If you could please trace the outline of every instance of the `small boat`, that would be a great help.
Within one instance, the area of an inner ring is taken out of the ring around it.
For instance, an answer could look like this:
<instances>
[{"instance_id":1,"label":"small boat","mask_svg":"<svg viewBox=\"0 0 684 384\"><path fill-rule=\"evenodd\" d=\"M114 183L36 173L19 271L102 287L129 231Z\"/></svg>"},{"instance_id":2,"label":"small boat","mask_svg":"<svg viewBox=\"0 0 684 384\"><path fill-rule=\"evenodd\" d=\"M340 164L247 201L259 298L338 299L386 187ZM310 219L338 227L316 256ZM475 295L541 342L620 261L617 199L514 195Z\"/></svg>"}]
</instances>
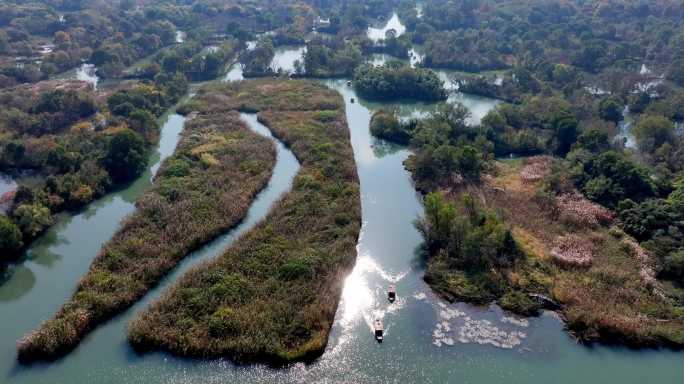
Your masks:
<instances>
[{"instance_id":1,"label":"small boat","mask_svg":"<svg viewBox=\"0 0 684 384\"><path fill-rule=\"evenodd\" d=\"M374 334L375 338L378 342L382 342L383 340L383 334L384 330L382 322L379 318L374 321Z\"/></svg>"},{"instance_id":2,"label":"small boat","mask_svg":"<svg viewBox=\"0 0 684 384\"><path fill-rule=\"evenodd\" d=\"M388 299L390 303L393 303L396 299L396 287L394 284L390 284L388 291Z\"/></svg>"}]
</instances>

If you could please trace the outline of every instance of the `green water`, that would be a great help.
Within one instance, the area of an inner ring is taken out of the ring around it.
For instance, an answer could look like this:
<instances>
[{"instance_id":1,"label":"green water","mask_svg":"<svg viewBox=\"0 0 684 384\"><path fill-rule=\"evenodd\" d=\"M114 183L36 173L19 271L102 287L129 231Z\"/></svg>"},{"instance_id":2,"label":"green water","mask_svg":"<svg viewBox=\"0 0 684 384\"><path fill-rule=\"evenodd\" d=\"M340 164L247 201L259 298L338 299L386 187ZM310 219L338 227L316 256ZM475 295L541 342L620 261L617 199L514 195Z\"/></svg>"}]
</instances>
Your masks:
<instances>
[{"instance_id":1,"label":"green water","mask_svg":"<svg viewBox=\"0 0 684 384\"><path fill-rule=\"evenodd\" d=\"M226 360L201 361L176 358L165 353L135 354L126 343L125 328L128 321L193 264L217 254L238 235L265 215L272 202L286 189L297 168L296 160L281 146L276 170L269 186L254 203L246 221L237 229L190 256L158 288L147 295L143 301L90 334L75 351L57 362L23 366L16 363L15 341L52 314L70 294L103 243L111 237L121 219L133 210L133 201L149 184L151 174L147 173L130 187L99 200L82 213L61 218L58 224L32 246L23 262L13 268L9 278L0 287L0 383L301 383L305 382L386 383L432 382L437 383L678 383L684 373L684 354L668 351L634 351L623 348L578 346L564 331L562 323L551 313L525 323L511 318L496 307L482 308L461 304L447 305L433 295L422 280L423 268L415 251L422 240L411 223L423 210L402 163L410 153L405 149L384 143L369 136L368 125L373 109L387 105L360 100L344 79L325 82L342 93L344 98L353 147L361 184L363 219L356 267L347 279L326 352L313 365L296 364L286 369L272 369L259 365L237 366ZM183 122L182 117L172 113L164 124L159 157L171 154ZM496 102L457 93L451 97L465 102L473 112L472 121L476 122ZM403 115L425 114L434 104L396 103ZM379 344L373 340L370 326L374 318L382 318L386 328L385 343ZM399 299L392 305L385 300L386 289L390 282L396 282ZM253 128L264 135L268 132L249 115L242 115ZM239 69L233 69L225 78L240 79Z\"/></svg>"}]
</instances>

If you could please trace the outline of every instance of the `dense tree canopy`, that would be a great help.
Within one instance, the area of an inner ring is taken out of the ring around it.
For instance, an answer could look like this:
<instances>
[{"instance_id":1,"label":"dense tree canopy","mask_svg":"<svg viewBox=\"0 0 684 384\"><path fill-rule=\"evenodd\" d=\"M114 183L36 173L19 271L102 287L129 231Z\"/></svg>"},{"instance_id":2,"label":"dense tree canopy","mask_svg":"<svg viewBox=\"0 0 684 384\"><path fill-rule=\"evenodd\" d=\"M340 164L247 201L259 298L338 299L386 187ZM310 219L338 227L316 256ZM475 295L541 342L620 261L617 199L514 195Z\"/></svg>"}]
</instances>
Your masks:
<instances>
[{"instance_id":1,"label":"dense tree canopy","mask_svg":"<svg viewBox=\"0 0 684 384\"><path fill-rule=\"evenodd\" d=\"M131 130L124 130L117 133L110 139L105 157L103 159L103 163L115 182L124 182L132 180L141 174L145 168L147 161L147 152L144 141L141 135Z\"/></svg>"},{"instance_id":2,"label":"dense tree canopy","mask_svg":"<svg viewBox=\"0 0 684 384\"><path fill-rule=\"evenodd\" d=\"M363 65L357 68L354 74L354 86L361 96L371 99L394 99L399 98L425 100L445 100L447 95L442 82L434 72L426 69L416 69L398 62L391 62L379 67L371 65Z\"/></svg>"}]
</instances>

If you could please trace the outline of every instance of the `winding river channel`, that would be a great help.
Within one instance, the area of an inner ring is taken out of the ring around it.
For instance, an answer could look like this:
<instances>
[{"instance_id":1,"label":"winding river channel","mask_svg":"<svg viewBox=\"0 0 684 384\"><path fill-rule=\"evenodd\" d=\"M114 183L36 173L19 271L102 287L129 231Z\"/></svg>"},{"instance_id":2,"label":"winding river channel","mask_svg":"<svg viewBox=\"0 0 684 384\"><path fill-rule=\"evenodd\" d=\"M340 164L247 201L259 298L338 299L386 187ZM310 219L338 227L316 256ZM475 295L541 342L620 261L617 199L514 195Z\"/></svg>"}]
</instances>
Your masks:
<instances>
[{"instance_id":1,"label":"winding river channel","mask_svg":"<svg viewBox=\"0 0 684 384\"><path fill-rule=\"evenodd\" d=\"M134 211L134 201L147 188L161 161L173 153L185 120L172 110L163 119L161 142L148 171L129 187L100 199L78 214L61 216L58 223L28 249L25 259L12 268L0 287L0 383L273 383L336 382L359 383L578 383L680 383L684 368L684 354L668 351L640 351L599 346L590 348L578 345L564 332L562 323L552 312L530 320L514 318L496 307L476 307L460 303L448 304L433 295L422 279L423 269L417 251L422 239L411 223L423 210L403 163L410 151L371 138L368 127L372 111L380 107L396 107L405 117L425 114L434 104L404 102L388 104L367 102L359 98L345 80L320 80L343 95L361 185L363 220L356 266L348 276L326 352L314 364L296 364L280 370L258 365L238 366L227 360L202 360L180 359L164 353L136 354L125 341L127 322L192 265L215 256L266 215L273 202L288 189L299 165L291 152L278 142L278 161L268 187L257 196L244 223L186 258L160 285L135 306L91 333L73 353L55 362L23 366L16 362L15 341L59 309L104 243L112 236L123 217ZM476 123L497 101L455 93L450 98L464 103L472 112L471 122ZM371 321L382 317L386 328L385 343L377 344L371 335ZM271 137L268 129L257 122L254 114L241 116L255 132ZM399 299L393 305L386 302L386 289L390 282L396 282ZM240 68L236 65L228 73L224 80L241 80Z\"/></svg>"}]
</instances>

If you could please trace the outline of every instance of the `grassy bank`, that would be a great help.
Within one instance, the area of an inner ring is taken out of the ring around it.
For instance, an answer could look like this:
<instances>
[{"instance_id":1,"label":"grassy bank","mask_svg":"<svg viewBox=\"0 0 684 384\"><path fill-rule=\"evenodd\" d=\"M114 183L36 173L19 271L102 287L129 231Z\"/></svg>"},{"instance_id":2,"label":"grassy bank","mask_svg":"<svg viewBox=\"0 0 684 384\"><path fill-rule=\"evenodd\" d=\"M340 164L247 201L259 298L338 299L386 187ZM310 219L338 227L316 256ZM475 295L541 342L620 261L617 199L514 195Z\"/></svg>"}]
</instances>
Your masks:
<instances>
[{"instance_id":1,"label":"grassy bank","mask_svg":"<svg viewBox=\"0 0 684 384\"><path fill-rule=\"evenodd\" d=\"M90 330L133 304L151 288L188 253L237 224L243 219L255 195L266 186L275 163L275 149L271 141L252 132L240 119L237 111L225 110L199 114L188 120L175 153L163 163L151 189L138 200L136 212L125 220L120 228L95 259L89 271L79 283L73 296L55 315L18 343L19 360L25 361L56 358L74 348Z\"/></svg>"},{"instance_id":2,"label":"grassy bank","mask_svg":"<svg viewBox=\"0 0 684 384\"><path fill-rule=\"evenodd\" d=\"M241 238L220 257L189 272L159 300L130 324L129 339L138 350L164 349L178 355L198 357L229 357L240 362L263 361L275 364L297 360L309 360L323 352L342 290L343 280L355 261L357 240L361 224L359 186L341 96L323 86L304 81L253 80L238 84L212 85L201 90L192 107L202 111L228 106L242 111L258 111L258 118L290 148L301 163L300 171L294 180L292 190L279 201L264 220Z\"/></svg>"},{"instance_id":3,"label":"grassy bank","mask_svg":"<svg viewBox=\"0 0 684 384\"><path fill-rule=\"evenodd\" d=\"M485 176L480 184L464 185L453 189L449 195L453 201L466 192L475 198L480 206L497 215L511 230L519 247L526 256L512 265L474 274L449 262L450 258L443 253L436 252L430 257L426 273L426 281L440 294L447 299L481 303L496 301L504 308L526 315L535 313L538 307L526 294L533 293L548 295L562 305L560 312L566 320L567 327L580 341L622 344L637 347L648 347L665 345L677 348L684 346L684 308L665 294L663 284L655 280L650 263L639 246L617 228L593 220L591 212L597 208L586 201L554 198L540 193L541 179L535 181L523 180L525 160L496 162L496 170ZM572 259L558 259L565 253L572 255L586 253L590 261L580 263ZM564 241L569 245L565 248L558 245Z\"/></svg>"}]
</instances>

